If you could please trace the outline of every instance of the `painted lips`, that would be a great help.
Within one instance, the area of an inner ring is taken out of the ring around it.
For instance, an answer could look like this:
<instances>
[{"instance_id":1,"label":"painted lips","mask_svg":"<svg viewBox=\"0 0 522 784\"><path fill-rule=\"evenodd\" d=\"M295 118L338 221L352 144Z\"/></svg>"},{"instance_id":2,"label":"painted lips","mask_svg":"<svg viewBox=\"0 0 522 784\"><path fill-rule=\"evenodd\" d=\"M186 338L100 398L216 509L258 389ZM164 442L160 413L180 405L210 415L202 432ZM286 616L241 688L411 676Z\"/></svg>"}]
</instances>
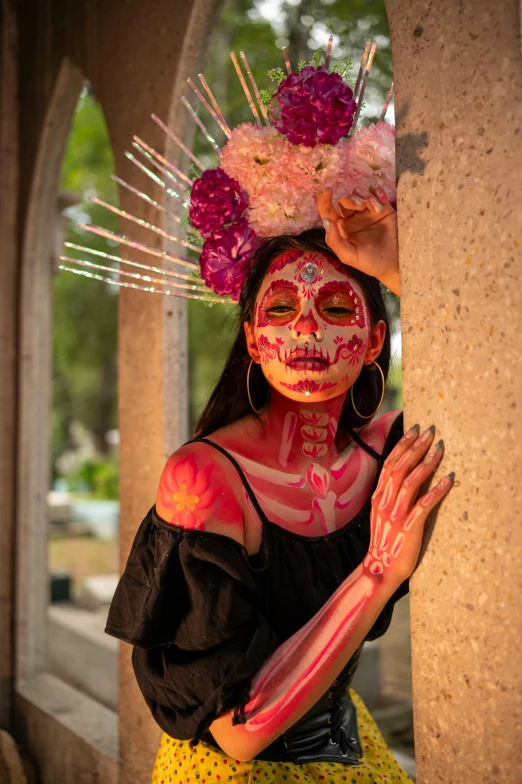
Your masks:
<instances>
[{"instance_id":1,"label":"painted lips","mask_svg":"<svg viewBox=\"0 0 522 784\"><path fill-rule=\"evenodd\" d=\"M288 368L299 370L327 371L331 363L329 359L320 351L313 349L297 348L292 351L285 361Z\"/></svg>"}]
</instances>

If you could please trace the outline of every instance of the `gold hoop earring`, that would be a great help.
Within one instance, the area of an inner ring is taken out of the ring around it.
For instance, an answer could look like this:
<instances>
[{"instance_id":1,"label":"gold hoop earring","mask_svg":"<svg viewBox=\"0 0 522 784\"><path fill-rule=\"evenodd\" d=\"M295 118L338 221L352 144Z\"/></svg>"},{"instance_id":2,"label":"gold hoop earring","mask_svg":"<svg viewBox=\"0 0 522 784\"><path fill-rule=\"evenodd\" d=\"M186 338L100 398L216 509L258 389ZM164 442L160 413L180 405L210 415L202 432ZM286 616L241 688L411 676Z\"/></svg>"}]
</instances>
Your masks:
<instances>
[{"instance_id":1,"label":"gold hoop earring","mask_svg":"<svg viewBox=\"0 0 522 784\"><path fill-rule=\"evenodd\" d=\"M249 402L251 407L254 412L258 415L262 412L266 405L266 404L260 409L256 409L253 404L250 391L250 375L252 366L255 360L252 358L248 368L246 384L247 384L247 393Z\"/></svg>"},{"instance_id":2,"label":"gold hoop earring","mask_svg":"<svg viewBox=\"0 0 522 784\"><path fill-rule=\"evenodd\" d=\"M356 407L354 402L353 391L353 384L350 391L351 393L351 399L352 405L356 413L360 418L365 419L371 419L377 412L381 406L384 398L385 390L385 380L383 371L379 364L374 360L370 361L377 367L381 375L382 383L382 392L381 397L379 403L377 407L373 413L369 415L364 415L360 414Z\"/></svg>"}]
</instances>

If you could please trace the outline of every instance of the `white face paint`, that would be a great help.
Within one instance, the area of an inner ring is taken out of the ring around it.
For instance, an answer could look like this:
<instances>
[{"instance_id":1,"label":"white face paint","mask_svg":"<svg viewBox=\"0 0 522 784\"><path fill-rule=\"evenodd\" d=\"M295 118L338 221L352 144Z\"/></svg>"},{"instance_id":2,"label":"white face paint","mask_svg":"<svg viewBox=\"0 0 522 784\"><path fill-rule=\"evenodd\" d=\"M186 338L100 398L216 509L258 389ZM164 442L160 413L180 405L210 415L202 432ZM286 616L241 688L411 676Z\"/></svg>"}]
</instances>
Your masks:
<instances>
[{"instance_id":1,"label":"white face paint","mask_svg":"<svg viewBox=\"0 0 522 784\"><path fill-rule=\"evenodd\" d=\"M341 264L320 253L297 251L291 251L279 257L272 262L256 300L253 328L257 347L260 353L262 371L270 385L283 395L295 401L321 402L344 394L355 382L361 371L367 350L370 330L369 313L362 290Z\"/></svg>"}]
</instances>

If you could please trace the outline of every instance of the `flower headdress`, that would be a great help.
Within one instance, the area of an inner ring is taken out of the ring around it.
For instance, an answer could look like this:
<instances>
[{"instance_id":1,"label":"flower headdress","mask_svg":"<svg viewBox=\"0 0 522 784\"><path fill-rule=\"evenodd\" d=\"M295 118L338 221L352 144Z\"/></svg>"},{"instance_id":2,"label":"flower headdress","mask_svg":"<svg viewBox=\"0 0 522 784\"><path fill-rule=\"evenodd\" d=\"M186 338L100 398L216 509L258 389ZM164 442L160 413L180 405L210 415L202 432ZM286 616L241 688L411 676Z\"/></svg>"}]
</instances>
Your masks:
<instances>
[{"instance_id":1,"label":"flower headdress","mask_svg":"<svg viewBox=\"0 0 522 784\"><path fill-rule=\"evenodd\" d=\"M193 180L136 135L132 143L143 159L126 152L127 157L153 181L188 208L188 219L201 246L180 238L93 197L92 201L160 236L200 255L198 263L93 225L84 223L80 228L162 259L164 268L125 259L71 243L65 246L119 263L118 268L62 255L62 269L130 288L209 301L238 301L248 262L265 237L299 233L322 224L315 204L319 192L332 187L334 200L358 187L380 186L390 202L396 199L394 128L383 121L394 90L391 86L378 122L356 130L365 91L377 44L367 43L354 89L330 65L333 37L329 39L325 60L311 65L300 64L298 72L292 70L286 46L283 50L287 74L280 70L280 83L275 94L261 95L243 52L239 53L250 87L234 52L230 55L254 118L231 129L203 75L199 75L204 94L190 78L187 82L228 139L221 150L186 98L181 100L219 157L217 168L208 169L156 115L151 117L203 173ZM164 213L166 208L119 177L112 179ZM179 214L173 214L174 221L183 222ZM140 269L142 273L129 271L129 267Z\"/></svg>"}]
</instances>

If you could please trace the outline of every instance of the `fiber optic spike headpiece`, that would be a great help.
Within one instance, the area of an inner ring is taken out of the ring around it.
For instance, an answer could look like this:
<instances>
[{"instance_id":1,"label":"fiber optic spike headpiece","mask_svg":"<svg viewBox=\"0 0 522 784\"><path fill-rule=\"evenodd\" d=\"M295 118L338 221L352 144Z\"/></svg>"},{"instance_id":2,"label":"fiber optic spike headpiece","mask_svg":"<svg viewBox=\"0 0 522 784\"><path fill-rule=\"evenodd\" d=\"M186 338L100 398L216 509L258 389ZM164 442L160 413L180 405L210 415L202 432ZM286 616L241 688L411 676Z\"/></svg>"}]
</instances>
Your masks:
<instances>
[{"instance_id":1,"label":"fiber optic spike headpiece","mask_svg":"<svg viewBox=\"0 0 522 784\"><path fill-rule=\"evenodd\" d=\"M221 149L186 97L181 100L219 158L216 167L208 169L156 115L151 117L180 148L202 175L193 180L136 135L131 144L140 157L128 152L126 157L179 204L181 211L188 209L189 239L182 239L93 197L92 201L157 235L199 255L199 263L87 223L80 228L162 260L163 266L141 263L71 243L65 246L118 263L118 267L62 255L62 269L124 287L212 302L237 302L250 259L265 238L301 232L322 225L316 206L317 195L327 188L332 188L334 200L351 193L355 187L380 186L392 202L396 197L394 128L383 121L393 93L393 83L377 123L356 129L377 44L367 43L353 91L345 80L349 65L330 67L333 37L330 37L325 58L317 52L309 66L302 62L294 73L285 47L283 52L287 76L280 68L271 73L280 82L274 95L258 89L244 53L240 52L243 69L233 52L231 58L253 116L253 122L244 122L231 130L205 78L200 74L201 89L190 78L187 82L226 138ZM117 177L112 179L162 213L168 212L179 224L187 222L145 193Z\"/></svg>"}]
</instances>

